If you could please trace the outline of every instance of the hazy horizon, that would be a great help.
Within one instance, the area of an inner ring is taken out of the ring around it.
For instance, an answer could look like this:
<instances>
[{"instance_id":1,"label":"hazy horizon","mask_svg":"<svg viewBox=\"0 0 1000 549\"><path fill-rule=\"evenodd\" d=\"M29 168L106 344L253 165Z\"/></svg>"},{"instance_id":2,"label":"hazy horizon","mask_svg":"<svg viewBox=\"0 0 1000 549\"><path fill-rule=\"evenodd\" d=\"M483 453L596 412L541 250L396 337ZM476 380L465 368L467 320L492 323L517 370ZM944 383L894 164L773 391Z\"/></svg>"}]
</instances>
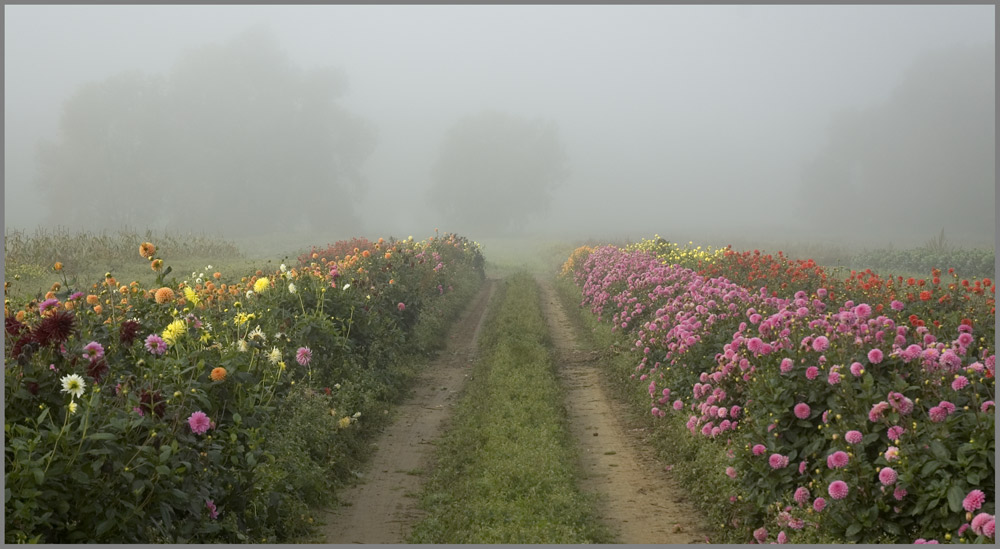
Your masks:
<instances>
[{"instance_id":1,"label":"hazy horizon","mask_svg":"<svg viewBox=\"0 0 1000 549\"><path fill-rule=\"evenodd\" d=\"M352 234L424 237L438 228L478 238L534 235L572 239L663 236L674 241L718 241L719 245L758 238L864 246L919 245L944 231L951 242L968 246L993 247L995 222L994 6L5 6L5 229L57 224L89 229L132 227L202 232L240 240L258 230L323 241ZM517 199L529 189L488 195L501 181L529 181L549 158L525 135L543 123L566 159L546 172L565 174L531 202ZM492 112L507 116L509 142L497 142L496 122L482 122L481 142L461 154L445 138L463 123ZM518 219L529 205L539 206L512 232L502 224L478 225L481 214L457 216L483 195L500 218ZM430 196L443 172L469 179L469 197L439 208L456 191ZM232 113L194 112L200 94L231 98ZM48 142L44 186L41 182L39 147ZM509 158L534 158L513 170ZM295 103L260 110L288 96ZM264 211L279 217L267 226ZM239 74L218 69L239 65Z\"/></svg>"}]
</instances>

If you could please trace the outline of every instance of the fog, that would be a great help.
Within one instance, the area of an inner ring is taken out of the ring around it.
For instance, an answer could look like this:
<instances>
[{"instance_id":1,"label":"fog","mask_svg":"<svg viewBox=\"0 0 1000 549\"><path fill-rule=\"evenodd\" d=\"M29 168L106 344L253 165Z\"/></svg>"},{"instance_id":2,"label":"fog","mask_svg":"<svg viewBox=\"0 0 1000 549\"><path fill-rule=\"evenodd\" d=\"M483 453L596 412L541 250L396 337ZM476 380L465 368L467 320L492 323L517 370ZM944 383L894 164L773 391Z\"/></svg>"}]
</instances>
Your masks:
<instances>
[{"instance_id":1,"label":"fog","mask_svg":"<svg viewBox=\"0 0 1000 549\"><path fill-rule=\"evenodd\" d=\"M125 225L244 238L283 237L306 245L352 235L425 237L438 228L476 238L530 236L574 239L661 236L721 245L759 240L832 242L851 246L918 245L944 231L950 241L971 247L995 245L995 6L5 6L5 228L63 225L92 231Z\"/></svg>"}]
</instances>

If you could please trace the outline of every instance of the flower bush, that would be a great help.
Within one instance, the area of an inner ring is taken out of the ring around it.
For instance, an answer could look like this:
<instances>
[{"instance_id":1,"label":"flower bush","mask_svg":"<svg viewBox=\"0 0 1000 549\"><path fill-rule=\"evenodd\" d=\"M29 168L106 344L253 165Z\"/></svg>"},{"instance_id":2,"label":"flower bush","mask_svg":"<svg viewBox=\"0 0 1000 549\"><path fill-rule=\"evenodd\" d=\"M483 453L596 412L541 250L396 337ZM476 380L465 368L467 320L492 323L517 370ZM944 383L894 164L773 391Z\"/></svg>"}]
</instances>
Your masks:
<instances>
[{"instance_id":1,"label":"flower bush","mask_svg":"<svg viewBox=\"0 0 1000 549\"><path fill-rule=\"evenodd\" d=\"M190 284L166 280L160 250L149 242L136 247L157 274L154 285L120 284L109 274L88 289L55 286L50 294L22 304L5 303L5 521L7 542L257 542L293 539L311 528L310 506L330 502L337 482L347 479L367 451L364 434L379 426L387 405L403 394L415 354L426 353L441 341L433 331L465 305L484 278L479 248L460 236L446 235L422 241L379 240L367 253L234 278L215 272ZM94 305L84 298L84 289L96 297Z\"/></svg>"},{"instance_id":2,"label":"flower bush","mask_svg":"<svg viewBox=\"0 0 1000 549\"><path fill-rule=\"evenodd\" d=\"M994 475L994 306L992 284L941 284L937 269L930 284L855 272L845 281L834 280L815 262L727 249L715 261L687 266L666 263L650 250L609 247L595 248L571 273L582 291L582 305L611 326L637 363L630 376L636 391L649 392L651 414L662 419L676 413L676 421L703 450L720 456L715 485L723 487L709 514L736 533L736 541L787 541L910 542L916 539L991 541L995 494Z\"/></svg>"}]
</instances>

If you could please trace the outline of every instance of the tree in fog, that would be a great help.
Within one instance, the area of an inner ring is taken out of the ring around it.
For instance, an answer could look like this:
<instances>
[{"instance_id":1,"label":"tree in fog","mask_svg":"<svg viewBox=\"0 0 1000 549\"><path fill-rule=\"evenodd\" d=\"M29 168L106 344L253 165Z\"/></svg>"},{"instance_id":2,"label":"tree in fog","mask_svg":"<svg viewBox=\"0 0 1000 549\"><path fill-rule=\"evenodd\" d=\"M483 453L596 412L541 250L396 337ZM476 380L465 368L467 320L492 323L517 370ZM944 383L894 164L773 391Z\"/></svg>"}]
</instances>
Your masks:
<instances>
[{"instance_id":1,"label":"tree in fog","mask_svg":"<svg viewBox=\"0 0 1000 549\"><path fill-rule=\"evenodd\" d=\"M65 104L59 142L41 145L39 183L49 197L56 221L91 228L103 217L114 219L114 223L159 224L181 230L221 230L227 234L262 233L280 228L351 230L358 220L353 208L364 188L359 166L374 149L374 131L362 120L343 109L336 102L346 91L346 76L333 69L303 70L294 65L269 33L253 29L224 44L209 45L187 52L164 78L132 72L84 87Z\"/></svg>"},{"instance_id":2,"label":"tree in fog","mask_svg":"<svg viewBox=\"0 0 1000 549\"><path fill-rule=\"evenodd\" d=\"M994 229L995 166L994 67L992 46L976 48L957 48L925 56L912 66L892 94L882 103L840 114L831 123L827 146L803 171L803 195L811 218L833 227L839 232L880 238L905 237L920 243L944 230L951 237L990 236Z\"/></svg>"},{"instance_id":3,"label":"tree in fog","mask_svg":"<svg viewBox=\"0 0 1000 549\"><path fill-rule=\"evenodd\" d=\"M440 224L481 235L495 235L517 232L525 222L548 211L552 198L550 193L567 174L566 158L554 123L537 120L529 120L498 112L485 112L460 119L448 132L442 144L438 158L432 169L432 184L428 196L431 203L441 216Z\"/></svg>"}]
</instances>

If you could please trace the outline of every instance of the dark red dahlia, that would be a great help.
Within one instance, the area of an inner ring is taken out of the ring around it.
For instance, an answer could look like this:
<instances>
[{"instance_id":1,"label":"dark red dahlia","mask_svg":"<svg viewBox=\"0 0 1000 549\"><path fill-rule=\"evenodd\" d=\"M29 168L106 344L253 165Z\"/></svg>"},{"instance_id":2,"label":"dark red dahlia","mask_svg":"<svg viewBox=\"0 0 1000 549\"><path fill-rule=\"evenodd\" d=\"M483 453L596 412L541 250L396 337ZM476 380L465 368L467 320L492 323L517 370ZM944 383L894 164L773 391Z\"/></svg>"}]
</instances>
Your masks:
<instances>
[{"instance_id":1,"label":"dark red dahlia","mask_svg":"<svg viewBox=\"0 0 1000 549\"><path fill-rule=\"evenodd\" d=\"M143 410L152 413L155 417L160 418L165 414L166 402L159 391L151 391L144 389L140 395L140 403Z\"/></svg>"},{"instance_id":2,"label":"dark red dahlia","mask_svg":"<svg viewBox=\"0 0 1000 549\"><path fill-rule=\"evenodd\" d=\"M87 372L90 377L94 378L95 382L99 383L103 377L109 370L107 363L103 358L98 358L100 359L90 361L87 367Z\"/></svg>"},{"instance_id":3,"label":"dark red dahlia","mask_svg":"<svg viewBox=\"0 0 1000 549\"><path fill-rule=\"evenodd\" d=\"M7 334L15 336L20 335L24 331L28 329L26 325L18 320L12 316L6 316L5 319L5 329Z\"/></svg>"},{"instance_id":4,"label":"dark red dahlia","mask_svg":"<svg viewBox=\"0 0 1000 549\"><path fill-rule=\"evenodd\" d=\"M34 329L33 334L36 341L43 346L51 344L60 344L66 341L72 333L75 321L75 316L70 311L57 311L44 318L38 326Z\"/></svg>"},{"instance_id":5,"label":"dark red dahlia","mask_svg":"<svg viewBox=\"0 0 1000 549\"><path fill-rule=\"evenodd\" d=\"M127 320L120 326L120 342L125 345L130 345L138 336L142 326L138 322L131 320Z\"/></svg>"}]
</instances>

